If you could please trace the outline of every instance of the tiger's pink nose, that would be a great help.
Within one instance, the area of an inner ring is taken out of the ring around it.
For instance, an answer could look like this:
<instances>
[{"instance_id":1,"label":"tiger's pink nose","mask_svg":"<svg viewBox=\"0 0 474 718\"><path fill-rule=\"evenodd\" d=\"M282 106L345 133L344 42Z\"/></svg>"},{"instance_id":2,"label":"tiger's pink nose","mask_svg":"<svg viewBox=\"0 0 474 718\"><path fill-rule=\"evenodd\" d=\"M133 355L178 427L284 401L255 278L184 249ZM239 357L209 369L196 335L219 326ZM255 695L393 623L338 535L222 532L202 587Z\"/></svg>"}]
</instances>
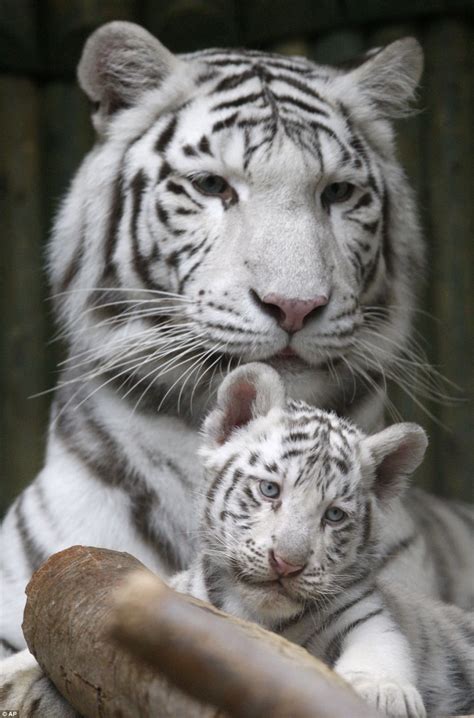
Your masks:
<instances>
[{"instance_id":1,"label":"tiger's pink nose","mask_svg":"<svg viewBox=\"0 0 474 718\"><path fill-rule=\"evenodd\" d=\"M273 550L269 550L269 563L272 569L276 572L279 577L290 576L294 576L302 572L304 565L295 565L290 563L286 561L277 554L275 554Z\"/></svg>"},{"instance_id":2,"label":"tiger's pink nose","mask_svg":"<svg viewBox=\"0 0 474 718\"><path fill-rule=\"evenodd\" d=\"M287 298L274 293L266 294L262 299L262 303L276 307L279 311L277 317L277 321L284 330L290 332L294 332L302 329L304 321L314 310L327 305L328 301L328 297L324 295L319 295L307 300L295 299Z\"/></svg>"}]
</instances>

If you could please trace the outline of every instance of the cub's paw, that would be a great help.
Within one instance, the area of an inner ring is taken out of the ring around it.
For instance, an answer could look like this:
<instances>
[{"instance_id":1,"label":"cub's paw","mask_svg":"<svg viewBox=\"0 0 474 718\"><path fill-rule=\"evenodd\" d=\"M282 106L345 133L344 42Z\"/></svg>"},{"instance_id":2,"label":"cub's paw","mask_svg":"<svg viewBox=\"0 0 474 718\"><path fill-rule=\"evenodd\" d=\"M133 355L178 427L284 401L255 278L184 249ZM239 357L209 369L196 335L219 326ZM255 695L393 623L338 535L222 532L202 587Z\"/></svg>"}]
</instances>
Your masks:
<instances>
[{"instance_id":1,"label":"cub's paw","mask_svg":"<svg viewBox=\"0 0 474 718\"><path fill-rule=\"evenodd\" d=\"M389 678L374 676L368 673L356 672L341 674L353 687L365 701L390 718L426 718L426 711L420 694L413 684L398 682Z\"/></svg>"},{"instance_id":2,"label":"cub's paw","mask_svg":"<svg viewBox=\"0 0 474 718\"><path fill-rule=\"evenodd\" d=\"M48 718L76 718L77 712L67 703L44 673L34 658L27 649L0 661L0 709L18 710L21 716L43 715Z\"/></svg>"}]
</instances>

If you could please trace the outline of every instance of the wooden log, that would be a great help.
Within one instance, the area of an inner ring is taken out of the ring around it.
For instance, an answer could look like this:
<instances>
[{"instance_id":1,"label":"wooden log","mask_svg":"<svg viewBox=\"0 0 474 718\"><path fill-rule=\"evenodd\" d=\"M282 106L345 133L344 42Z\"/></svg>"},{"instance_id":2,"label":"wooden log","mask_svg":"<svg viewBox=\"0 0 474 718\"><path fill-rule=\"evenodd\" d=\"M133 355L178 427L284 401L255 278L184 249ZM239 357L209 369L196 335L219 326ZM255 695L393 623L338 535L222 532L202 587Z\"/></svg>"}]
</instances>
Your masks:
<instances>
[{"instance_id":1,"label":"wooden log","mask_svg":"<svg viewBox=\"0 0 474 718\"><path fill-rule=\"evenodd\" d=\"M340 678L301 648L257 626L227 615L202 602L174 592L130 555L103 549L75 546L52 556L34 575L28 586L23 628L28 647L63 695L86 718L178 716L182 718L214 718L225 715L247 718L266 716L277 718L371 718L375 715Z\"/></svg>"}]
</instances>

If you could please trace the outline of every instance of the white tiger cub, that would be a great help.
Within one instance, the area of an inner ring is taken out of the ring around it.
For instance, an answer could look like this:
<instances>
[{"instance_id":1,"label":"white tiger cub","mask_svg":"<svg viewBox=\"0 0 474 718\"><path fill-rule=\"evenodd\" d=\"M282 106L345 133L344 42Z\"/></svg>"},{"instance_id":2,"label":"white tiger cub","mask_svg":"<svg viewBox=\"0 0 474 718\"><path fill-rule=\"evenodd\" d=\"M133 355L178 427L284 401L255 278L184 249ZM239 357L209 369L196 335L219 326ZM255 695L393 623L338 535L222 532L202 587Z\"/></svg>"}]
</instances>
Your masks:
<instances>
[{"instance_id":1,"label":"white tiger cub","mask_svg":"<svg viewBox=\"0 0 474 718\"><path fill-rule=\"evenodd\" d=\"M369 437L332 412L321 411L301 401L286 400L283 382L274 369L255 362L230 373L220 387L217 406L205 421L203 455L207 477L201 528L200 550L190 568L174 577L171 585L235 614L257 622L298 643L333 666L364 698L390 716L452 715L474 711L474 620L467 612L426 597L438 597L443 564L432 541L430 526L433 521L439 542L446 542L446 558L464 568L467 576L474 576L469 530L474 517L471 507L444 503L413 489L401 499L408 477L422 461L428 443L424 430L414 423L396 424Z\"/></svg>"}]
</instances>

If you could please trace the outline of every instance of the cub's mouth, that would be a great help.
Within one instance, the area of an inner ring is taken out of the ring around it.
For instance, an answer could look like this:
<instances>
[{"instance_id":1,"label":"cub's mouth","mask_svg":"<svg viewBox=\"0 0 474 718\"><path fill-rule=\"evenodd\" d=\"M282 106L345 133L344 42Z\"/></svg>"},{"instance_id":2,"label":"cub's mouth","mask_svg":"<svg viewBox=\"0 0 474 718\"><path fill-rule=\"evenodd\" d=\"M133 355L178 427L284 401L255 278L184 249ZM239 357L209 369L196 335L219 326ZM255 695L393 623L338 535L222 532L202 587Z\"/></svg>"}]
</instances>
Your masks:
<instances>
[{"instance_id":1,"label":"cub's mouth","mask_svg":"<svg viewBox=\"0 0 474 718\"><path fill-rule=\"evenodd\" d=\"M258 579L248 576L240 575L236 577L239 582L249 588L254 589L275 597L280 596L296 601L296 597L291 589L291 585L294 579L288 578L278 578Z\"/></svg>"}]
</instances>

